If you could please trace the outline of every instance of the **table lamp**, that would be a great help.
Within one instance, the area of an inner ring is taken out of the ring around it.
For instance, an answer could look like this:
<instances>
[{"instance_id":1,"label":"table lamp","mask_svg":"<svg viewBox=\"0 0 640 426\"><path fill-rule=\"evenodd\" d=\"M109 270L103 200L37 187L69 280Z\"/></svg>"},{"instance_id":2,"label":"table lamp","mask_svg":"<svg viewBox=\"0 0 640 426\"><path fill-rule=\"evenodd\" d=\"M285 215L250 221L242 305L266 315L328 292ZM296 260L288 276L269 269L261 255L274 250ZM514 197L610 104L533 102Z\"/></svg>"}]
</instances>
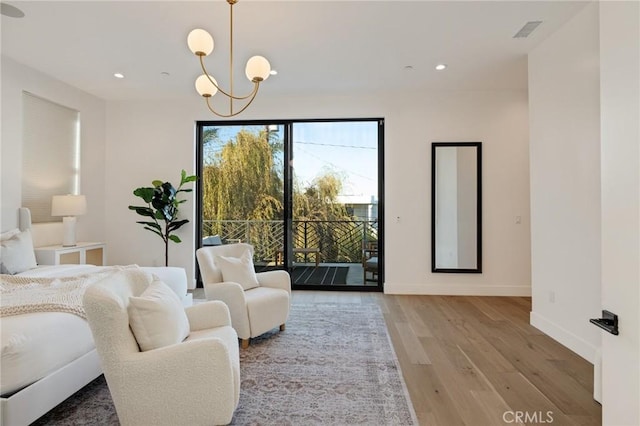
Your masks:
<instances>
[{"instance_id":1,"label":"table lamp","mask_svg":"<svg viewBox=\"0 0 640 426\"><path fill-rule=\"evenodd\" d=\"M63 230L64 234L63 239L63 246L65 247L76 246L76 216L85 214L87 210L86 199L84 195L57 195L52 197L52 216L63 216Z\"/></svg>"}]
</instances>

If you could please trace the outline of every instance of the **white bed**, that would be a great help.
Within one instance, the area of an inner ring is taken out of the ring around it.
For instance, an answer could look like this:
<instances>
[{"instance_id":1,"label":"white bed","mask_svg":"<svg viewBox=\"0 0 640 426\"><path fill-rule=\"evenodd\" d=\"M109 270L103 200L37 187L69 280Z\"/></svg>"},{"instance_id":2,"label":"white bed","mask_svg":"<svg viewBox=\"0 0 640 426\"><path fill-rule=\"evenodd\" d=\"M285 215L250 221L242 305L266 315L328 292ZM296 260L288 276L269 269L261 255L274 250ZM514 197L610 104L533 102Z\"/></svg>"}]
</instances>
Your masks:
<instances>
[{"instance_id":1,"label":"white bed","mask_svg":"<svg viewBox=\"0 0 640 426\"><path fill-rule=\"evenodd\" d=\"M3 316L1 322L2 351L0 368L1 408L0 422L4 426L17 426L30 424L102 373L88 323L78 315L61 312L40 312L11 316ZM53 266L42 266L20 273L15 276L37 278L68 277L103 271L107 268L89 265L57 265ZM153 273L172 287L187 306L191 303L191 294L187 293L187 280L184 268L144 268ZM21 213L21 230L31 228L30 215L26 221Z\"/></svg>"}]
</instances>

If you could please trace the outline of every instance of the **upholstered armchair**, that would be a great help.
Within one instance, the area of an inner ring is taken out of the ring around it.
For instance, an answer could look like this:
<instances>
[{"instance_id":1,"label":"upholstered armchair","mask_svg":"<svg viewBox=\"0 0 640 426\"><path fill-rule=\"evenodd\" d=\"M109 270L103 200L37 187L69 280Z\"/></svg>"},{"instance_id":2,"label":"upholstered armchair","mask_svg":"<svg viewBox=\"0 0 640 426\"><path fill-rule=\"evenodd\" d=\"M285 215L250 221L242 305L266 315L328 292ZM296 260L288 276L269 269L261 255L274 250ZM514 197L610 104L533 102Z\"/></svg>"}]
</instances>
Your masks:
<instances>
[{"instance_id":1,"label":"upholstered armchair","mask_svg":"<svg viewBox=\"0 0 640 426\"><path fill-rule=\"evenodd\" d=\"M211 301L184 308L172 289L147 272L137 269L118 271L89 287L83 296L83 304L119 420L122 425L173 425L184 424L217 425L230 423L239 400L240 381L238 336L231 326L228 308L221 302Z\"/></svg>"},{"instance_id":2,"label":"upholstered armchair","mask_svg":"<svg viewBox=\"0 0 640 426\"><path fill-rule=\"evenodd\" d=\"M221 300L229 307L232 325L241 340L243 349L248 347L250 340L276 327L283 331L289 314L291 295L291 282L289 273L283 270L277 270L255 273L253 262L253 246L243 243L199 248L196 252L200 272L204 287L205 295L208 300Z\"/></svg>"}]
</instances>

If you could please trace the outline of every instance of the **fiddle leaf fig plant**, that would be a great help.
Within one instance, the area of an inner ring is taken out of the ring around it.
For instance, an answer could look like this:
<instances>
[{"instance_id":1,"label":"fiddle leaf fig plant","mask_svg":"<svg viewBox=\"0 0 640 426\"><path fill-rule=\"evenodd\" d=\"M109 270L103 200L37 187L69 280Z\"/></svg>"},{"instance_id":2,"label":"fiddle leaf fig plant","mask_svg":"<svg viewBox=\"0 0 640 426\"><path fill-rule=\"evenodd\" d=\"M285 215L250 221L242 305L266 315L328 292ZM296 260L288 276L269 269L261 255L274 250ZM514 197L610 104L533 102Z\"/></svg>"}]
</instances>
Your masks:
<instances>
[{"instance_id":1,"label":"fiddle leaf fig plant","mask_svg":"<svg viewBox=\"0 0 640 426\"><path fill-rule=\"evenodd\" d=\"M197 176L193 175L188 176L185 170L182 169L180 183L176 189L170 182L163 182L159 180L154 180L151 187L142 187L136 188L133 192L134 195L141 198L148 205L144 206L131 206L127 207L140 215L151 219L135 222L143 225L143 228L150 231L161 237L165 244L165 266L168 266L168 260L169 240L179 244L181 240L174 232L190 221L187 219L178 219L179 205L187 201L176 197L182 192L191 192L192 189L182 187L186 184L197 180Z\"/></svg>"}]
</instances>

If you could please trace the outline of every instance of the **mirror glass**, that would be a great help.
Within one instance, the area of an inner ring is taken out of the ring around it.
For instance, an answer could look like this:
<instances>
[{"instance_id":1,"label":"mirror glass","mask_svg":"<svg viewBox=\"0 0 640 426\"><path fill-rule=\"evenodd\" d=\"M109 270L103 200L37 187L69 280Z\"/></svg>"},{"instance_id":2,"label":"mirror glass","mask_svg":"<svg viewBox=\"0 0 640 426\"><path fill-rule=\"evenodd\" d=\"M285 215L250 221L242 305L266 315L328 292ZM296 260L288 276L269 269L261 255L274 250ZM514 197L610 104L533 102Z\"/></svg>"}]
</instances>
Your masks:
<instances>
[{"instance_id":1,"label":"mirror glass","mask_svg":"<svg viewBox=\"0 0 640 426\"><path fill-rule=\"evenodd\" d=\"M481 273L481 142L433 142L432 147L432 220L431 224L432 238L432 272Z\"/></svg>"}]
</instances>

